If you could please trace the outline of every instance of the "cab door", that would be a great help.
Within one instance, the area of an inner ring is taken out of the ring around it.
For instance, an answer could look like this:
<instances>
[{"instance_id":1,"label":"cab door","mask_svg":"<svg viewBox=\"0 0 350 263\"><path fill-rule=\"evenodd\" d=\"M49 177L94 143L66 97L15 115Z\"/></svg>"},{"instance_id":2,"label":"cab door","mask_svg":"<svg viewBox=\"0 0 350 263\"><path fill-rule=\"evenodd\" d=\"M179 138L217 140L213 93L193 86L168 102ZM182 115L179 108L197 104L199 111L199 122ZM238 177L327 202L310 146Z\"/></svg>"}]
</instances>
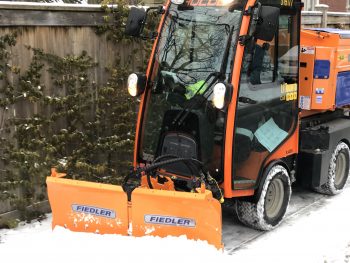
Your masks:
<instances>
[{"instance_id":1,"label":"cab door","mask_svg":"<svg viewBox=\"0 0 350 263\"><path fill-rule=\"evenodd\" d=\"M297 123L298 113L297 104L299 47L299 39L300 19L297 11L290 9L281 9L281 14L279 20L279 29L274 38L271 42L266 42L256 39L252 45L246 47L242 67L236 114L234 134L232 177L232 186L233 190L251 189L255 187L259 175L265 162L270 155L275 152L294 131Z\"/></svg>"}]
</instances>

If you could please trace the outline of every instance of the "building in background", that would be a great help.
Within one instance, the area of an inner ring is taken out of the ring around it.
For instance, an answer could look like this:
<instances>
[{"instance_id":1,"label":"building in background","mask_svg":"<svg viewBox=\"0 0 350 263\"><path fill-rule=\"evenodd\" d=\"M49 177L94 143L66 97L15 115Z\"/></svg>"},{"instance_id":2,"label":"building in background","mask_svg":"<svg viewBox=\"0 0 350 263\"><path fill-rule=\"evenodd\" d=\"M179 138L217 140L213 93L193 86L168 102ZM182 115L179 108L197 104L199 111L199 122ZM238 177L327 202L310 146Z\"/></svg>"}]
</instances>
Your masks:
<instances>
[{"instance_id":1,"label":"building in background","mask_svg":"<svg viewBox=\"0 0 350 263\"><path fill-rule=\"evenodd\" d=\"M329 6L329 11L334 12L345 12L350 11L350 0L304 0L305 6L305 11L313 11L315 10L315 6L319 4L325 4Z\"/></svg>"}]
</instances>

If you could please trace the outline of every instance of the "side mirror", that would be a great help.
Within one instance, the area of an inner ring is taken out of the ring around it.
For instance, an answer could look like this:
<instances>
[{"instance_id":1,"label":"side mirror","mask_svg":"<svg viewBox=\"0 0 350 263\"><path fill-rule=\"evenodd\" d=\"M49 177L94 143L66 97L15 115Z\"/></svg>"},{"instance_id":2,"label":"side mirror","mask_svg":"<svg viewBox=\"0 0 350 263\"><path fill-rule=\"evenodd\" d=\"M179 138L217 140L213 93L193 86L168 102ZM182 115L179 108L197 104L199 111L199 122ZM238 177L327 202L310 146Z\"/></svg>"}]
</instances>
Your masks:
<instances>
[{"instance_id":1,"label":"side mirror","mask_svg":"<svg viewBox=\"0 0 350 263\"><path fill-rule=\"evenodd\" d=\"M272 41L278 29L280 12L280 9L276 7L266 6L261 6L259 17L254 35L256 39L259 39L268 42Z\"/></svg>"},{"instance_id":2,"label":"side mirror","mask_svg":"<svg viewBox=\"0 0 350 263\"><path fill-rule=\"evenodd\" d=\"M213 96L212 101L214 106L218 109L222 110L227 108L231 100L233 90L233 86L230 84L224 82L220 82L216 84L213 89Z\"/></svg>"},{"instance_id":3,"label":"side mirror","mask_svg":"<svg viewBox=\"0 0 350 263\"><path fill-rule=\"evenodd\" d=\"M141 35L146 17L146 10L142 8L138 8L132 7L131 6L128 18L126 24L125 34L131 36L138 37Z\"/></svg>"}]
</instances>

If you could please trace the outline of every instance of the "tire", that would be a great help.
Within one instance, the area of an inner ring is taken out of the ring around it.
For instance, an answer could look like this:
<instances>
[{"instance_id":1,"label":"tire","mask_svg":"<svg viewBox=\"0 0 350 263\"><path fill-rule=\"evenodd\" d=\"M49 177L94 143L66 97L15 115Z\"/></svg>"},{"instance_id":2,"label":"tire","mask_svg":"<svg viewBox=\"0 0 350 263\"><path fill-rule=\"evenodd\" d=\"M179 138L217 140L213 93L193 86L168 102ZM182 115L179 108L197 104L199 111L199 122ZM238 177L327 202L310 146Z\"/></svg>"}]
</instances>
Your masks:
<instances>
[{"instance_id":1,"label":"tire","mask_svg":"<svg viewBox=\"0 0 350 263\"><path fill-rule=\"evenodd\" d=\"M280 224L284 217L288 207L291 195L291 184L288 172L285 168L279 165L275 165L269 170L265 180L257 202L254 203L246 201L237 200L234 209L239 221L248 226L258 230L263 230L265 231L272 230Z\"/></svg>"},{"instance_id":2,"label":"tire","mask_svg":"<svg viewBox=\"0 0 350 263\"><path fill-rule=\"evenodd\" d=\"M343 190L349 176L350 154L350 150L348 145L344 142L340 142L336 147L332 154L329 165L328 175L327 182L319 187L314 188L315 191L322 194L333 195L339 194Z\"/></svg>"}]
</instances>

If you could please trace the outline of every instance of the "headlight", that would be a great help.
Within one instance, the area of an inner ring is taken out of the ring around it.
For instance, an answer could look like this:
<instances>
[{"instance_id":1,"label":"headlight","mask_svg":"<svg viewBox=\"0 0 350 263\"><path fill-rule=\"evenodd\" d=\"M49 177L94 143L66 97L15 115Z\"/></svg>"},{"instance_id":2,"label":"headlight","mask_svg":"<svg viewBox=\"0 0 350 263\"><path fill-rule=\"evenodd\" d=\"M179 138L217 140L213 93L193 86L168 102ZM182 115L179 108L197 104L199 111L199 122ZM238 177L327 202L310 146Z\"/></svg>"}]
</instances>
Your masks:
<instances>
[{"instance_id":1,"label":"headlight","mask_svg":"<svg viewBox=\"0 0 350 263\"><path fill-rule=\"evenodd\" d=\"M143 93L146 83L146 79L145 75L138 74L134 73L133 73L129 75L127 83L128 87L128 91L131 96L135 97Z\"/></svg>"},{"instance_id":2,"label":"headlight","mask_svg":"<svg viewBox=\"0 0 350 263\"><path fill-rule=\"evenodd\" d=\"M213 93L213 102L214 106L218 109L223 109L225 105L225 104L226 87L224 83L218 83L214 86Z\"/></svg>"},{"instance_id":3,"label":"headlight","mask_svg":"<svg viewBox=\"0 0 350 263\"><path fill-rule=\"evenodd\" d=\"M138 76L134 73L133 73L129 75L128 80L128 91L130 95L134 97L137 96L137 88Z\"/></svg>"}]
</instances>

